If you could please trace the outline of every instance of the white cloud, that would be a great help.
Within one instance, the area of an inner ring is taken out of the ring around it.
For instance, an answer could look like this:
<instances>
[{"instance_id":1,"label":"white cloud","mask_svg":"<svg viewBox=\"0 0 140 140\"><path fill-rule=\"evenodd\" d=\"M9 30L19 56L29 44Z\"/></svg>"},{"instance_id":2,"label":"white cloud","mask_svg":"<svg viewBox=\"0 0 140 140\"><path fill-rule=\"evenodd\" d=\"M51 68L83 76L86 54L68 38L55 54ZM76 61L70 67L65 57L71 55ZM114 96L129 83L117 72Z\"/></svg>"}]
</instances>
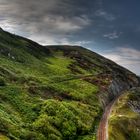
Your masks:
<instances>
[{"instance_id":1,"label":"white cloud","mask_svg":"<svg viewBox=\"0 0 140 140\"><path fill-rule=\"evenodd\" d=\"M108 58L121 65L140 75L140 51L132 48L124 47L118 47L117 49L111 52L105 53L102 55L105 56L107 58Z\"/></svg>"},{"instance_id":2,"label":"white cloud","mask_svg":"<svg viewBox=\"0 0 140 140\"><path fill-rule=\"evenodd\" d=\"M49 34L47 35L30 35L28 38L32 40L36 40L38 42L43 45L59 45L57 44L62 45L75 45L78 46L76 45L80 46L84 46L91 43L90 41L78 40L80 41L72 41L72 40L65 37L65 35L55 37L54 35Z\"/></svg>"},{"instance_id":3,"label":"white cloud","mask_svg":"<svg viewBox=\"0 0 140 140\"><path fill-rule=\"evenodd\" d=\"M66 38L64 38L62 39L58 41L57 40L57 44L61 44L61 45L65 44L66 45L74 45L83 46L87 44L90 44L92 42L88 41L82 41L84 40L80 41L82 40L76 41L72 41Z\"/></svg>"},{"instance_id":4,"label":"white cloud","mask_svg":"<svg viewBox=\"0 0 140 140\"><path fill-rule=\"evenodd\" d=\"M100 9L96 11L95 14L97 16L109 21L112 21L116 19L116 17L112 14L105 11L101 9Z\"/></svg>"},{"instance_id":5,"label":"white cloud","mask_svg":"<svg viewBox=\"0 0 140 140\"><path fill-rule=\"evenodd\" d=\"M58 31L65 32L70 31L68 32L75 31L82 29L86 26L90 25L90 21L86 16L74 17L69 17L69 18L61 16L46 16L45 18L44 16L44 21L48 27L53 27L53 31L54 29Z\"/></svg>"},{"instance_id":6,"label":"white cloud","mask_svg":"<svg viewBox=\"0 0 140 140\"><path fill-rule=\"evenodd\" d=\"M111 39L115 39L119 38L122 33L122 32L117 33L115 30L114 32L106 34L103 35L103 37Z\"/></svg>"}]
</instances>

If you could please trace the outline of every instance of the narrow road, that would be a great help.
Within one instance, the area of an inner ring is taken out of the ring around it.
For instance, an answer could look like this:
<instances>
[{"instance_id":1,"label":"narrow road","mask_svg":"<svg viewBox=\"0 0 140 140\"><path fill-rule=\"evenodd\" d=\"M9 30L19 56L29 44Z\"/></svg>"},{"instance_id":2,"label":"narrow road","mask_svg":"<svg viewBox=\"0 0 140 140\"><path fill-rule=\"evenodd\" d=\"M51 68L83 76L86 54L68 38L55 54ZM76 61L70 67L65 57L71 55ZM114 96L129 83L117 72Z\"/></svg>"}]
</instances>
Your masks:
<instances>
[{"instance_id":1,"label":"narrow road","mask_svg":"<svg viewBox=\"0 0 140 140\"><path fill-rule=\"evenodd\" d=\"M97 133L97 140L108 140L108 119L112 110L113 105L115 104L119 97L119 96L109 104L106 108L103 115L101 120L99 126Z\"/></svg>"}]
</instances>

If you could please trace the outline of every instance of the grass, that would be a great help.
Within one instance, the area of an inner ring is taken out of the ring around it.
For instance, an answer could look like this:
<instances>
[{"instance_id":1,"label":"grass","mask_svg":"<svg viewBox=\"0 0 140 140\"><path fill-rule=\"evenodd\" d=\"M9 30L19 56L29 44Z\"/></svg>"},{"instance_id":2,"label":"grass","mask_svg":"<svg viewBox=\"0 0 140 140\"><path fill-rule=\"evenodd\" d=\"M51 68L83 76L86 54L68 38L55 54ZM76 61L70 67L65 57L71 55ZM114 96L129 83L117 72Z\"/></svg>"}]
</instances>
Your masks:
<instances>
[{"instance_id":1,"label":"grass","mask_svg":"<svg viewBox=\"0 0 140 140\"><path fill-rule=\"evenodd\" d=\"M0 139L3 140L10 140L8 137L1 134L0 135Z\"/></svg>"},{"instance_id":2,"label":"grass","mask_svg":"<svg viewBox=\"0 0 140 140\"><path fill-rule=\"evenodd\" d=\"M27 46L29 45L28 41L24 41L24 39L20 39L14 38L8 34L4 34L7 39L0 43L0 49L4 51L0 56L0 124L0 129L1 133L0 138L5 140L8 139L27 139L46 140L46 138L51 140L72 139L83 139L89 137L89 138L94 136L94 128L93 124L98 117L98 113L100 112L100 107L96 95L99 90L97 86L90 83L80 78L80 76L86 76L92 74L79 66L75 67L82 73L73 73L69 67L69 66L77 61L63 55L65 54L61 51L53 52L53 55L39 56L39 58L35 52L30 53Z\"/></svg>"},{"instance_id":3,"label":"grass","mask_svg":"<svg viewBox=\"0 0 140 140\"><path fill-rule=\"evenodd\" d=\"M129 140L139 140L140 138L140 132L139 134L140 126L140 115L136 112L133 111L129 105L128 102L132 101L133 102L139 102L139 98L140 94L137 95L135 89L132 94L132 91L130 91L121 97L114 107L109 122L109 139L112 140L116 140L118 137L121 140L126 140L126 137Z\"/></svg>"},{"instance_id":4,"label":"grass","mask_svg":"<svg viewBox=\"0 0 140 140\"><path fill-rule=\"evenodd\" d=\"M85 81L81 80L71 80L69 81L58 83L51 85L54 88L59 91L62 91L69 94L71 96L72 96L73 99L79 100L83 100L83 101L90 98L95 97L95 95L98 91L98 87Z\"/></svg>"}]
</instances>

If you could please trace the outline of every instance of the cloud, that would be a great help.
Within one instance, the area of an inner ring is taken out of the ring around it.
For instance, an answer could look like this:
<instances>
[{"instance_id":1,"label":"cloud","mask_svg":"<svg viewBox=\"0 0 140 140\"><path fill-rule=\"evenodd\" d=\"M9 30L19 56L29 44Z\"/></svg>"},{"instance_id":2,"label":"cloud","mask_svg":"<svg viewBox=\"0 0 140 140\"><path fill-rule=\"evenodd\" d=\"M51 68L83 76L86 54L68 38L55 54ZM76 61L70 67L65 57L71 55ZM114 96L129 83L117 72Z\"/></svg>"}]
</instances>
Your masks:
<instances>
[{"instance_id":1,"label":"cloud","mask_svg":"<svg viewBox=\"0 0 140 140\"><path fill-rule=\"evenodd\" d=\"M58 40L62 37L62 39L64 38L68 38L70 34L74 34L78 32L79 31L83 30L89 26L90 26L91 22L91 21L88 16L83 12L85 11L87 7L86 7L82 9L82 6L77 7L78 2L77 4L75 1L63 0L37 0L39 1L30 0L27 2L26 0L22 1L16 0L0 0L0 26L4 29L8 31L29 37L40 43L45 42L48 38L53 41ZM42 37L40 40L40 36L38 39L38 34ZM46 39L43 41L42 39ZM49 39L48 42L50 42Z\"/></svg>"},{"instance_id":2,"label":"cloud","mask_svg":"<svg viewBox=\"0 0 140 140\"><path fill-rule=\"evenodd\" d=\"M58 44L62 44L63 46L63 44L67 45L71 44L72 45L77 45L75 46L79 45L77 46L82 46L92 43L89 41L85 41L81 40L77 41L72 41L66 38L64 38L60 40L59 39Z\"/></svg>"},{"instance_id":3,"label":"cloud","mask_svg":"<svg viewBox=\"0 0 140 140\"><path fill-rule=\"evenodd\" d=\"M74 17L69 18L61 16L47 16L44 18L44 22L50 27L54 27L56 31L57 30L63 32L77 31L78 30L82 29L86 26L90 25L90 21L86 16Z\"/></svg>"},{"instance_id":4,"label":"cloud","mask_svg":"<svg viewBox=\"0 0 140 140\"><path fill-rule=\"evenodd\" d=\"M100 9L96 11L95 14L97 17L100 17L108 21L112 21L116 19L116 17L112 14L105 11L101 9Z\"/></svg>"},{"instance_id":5,"label":"cloud","mask_svg":"<svg viewBox=\"0 0 140 140\"><path fill-rule=\"evenodd\" d=\"M16 20L16 24L26 24L29 26L34 26L40 27L40 25L47 28L65 31L72 31L81 29L85 26L88 26L90 23L90 21L87 16L82 13L77 15L74 14L76 8L72 3L66 2L68 0L38 0L40 1L29 0L28 3L26 1L12 0L0 0L0 17L8 19L7 18L12 21L13 21L13 25ZM74 10L72 9L75 8Z\"/></svg>"},{"instance_id":6,"label":"cloud","mask_svg":"<svg viewBox=\"0 0 140 140\"><path fill-rule=\"evenodd\" d=\"M122 33L122 32L117 33L115 30L114 32L106 34L103 35L103 37L111 39L115 39L119 38Z\"/></svg>"},{"instance_id":7,"label":"cloud","mask_svg":"<svg viewBox=\"0 0 140 140\"><path fill-rule=\"evenodd\" d=\"M129 48L127 45L124 47L119 47L115 50L111 52L110 50L108 53L104 53L103 55L108 58L121 65L126 67L127 68L131 70L139 75L140 75L140 51L133 48Z\"/></svg>"},{"instance_id":8,"label":"cloud","mask_svg":"<svg viewBox=\"0 0 140 140\"><path fill-rule=\"evenodd\" d=\"M50 34L49 36L49 34L47 35L43 36L45 35L32 35L28 37L29 39L38 40L38 42L39 42L43 45L59 45L57 44L62 45L77 45L75 46L79 45L77 46L83 46L88 45L92 43L91 41L78 40L74 41L70 39L65 37L65 35L55 37L55 36Z\"/></svg>"}]
</instances>

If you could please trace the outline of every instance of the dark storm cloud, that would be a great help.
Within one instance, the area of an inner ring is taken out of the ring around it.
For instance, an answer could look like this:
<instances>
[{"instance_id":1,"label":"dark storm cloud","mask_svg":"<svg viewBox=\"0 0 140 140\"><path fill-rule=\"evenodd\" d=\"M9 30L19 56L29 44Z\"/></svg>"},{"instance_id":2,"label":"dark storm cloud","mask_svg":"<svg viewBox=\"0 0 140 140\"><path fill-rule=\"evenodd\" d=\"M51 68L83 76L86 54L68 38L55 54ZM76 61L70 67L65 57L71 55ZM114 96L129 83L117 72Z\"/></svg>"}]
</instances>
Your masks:
<instances>
[{"instance_id":1,"label":"dark storm cloud","mask_svg":"<svg viewBox=\"0 0 140 140\"><path fill-rule=\"evenodd\" d=\"M76 37L78 41L88 38L88 34L91 38L90 40L93 40L94 33L89 31L94 30L94 31L98 30L98 26L96 26L96 18L99 18L99 20L103 20L111 21L115 20L115 16L110 13L106 12L103 8L103 1L101 0L87 0L89 1L81 0L0 0L0 10L1 26L4 28L13 32L18 32L21 30L25 35L34 39L35 39L40 42L40 39L37 40L37 34L41 34L41 35L44 39L46 35L46 40L51 37L53 38L50 40L56 40L52 43L56 42L62 38L66 40L71 40ZM99 34L103 34L99 31L98 32ZM44 41L45 44L48 41ZM7 23L5 24L2 23ZM31 35L28 34L30 33Z\"/></svg>"},{"instance_id":2,"label":"dark storm cloud","mask_svg":"<svg viewBox=\"0 0 140 140\"><path fill-rule=\"evenodd\" d=\"M85 7L85 9L81 7L78 8L76 4L78 4L77 3L73 1L63 0L42 0L34 1L36 0L31 0L25 1L27 0L22 1L18 0L0 0L0 14L1 18L5 18L7 17L14 23L16 20L16 24L29 24L27 25L29 26L24 29L29 29L35 31L48 31L52 32L56 31L76 31L83 28L88 25L89 25L91 21L87 18L89 17L83 12L87 9Z\"/></svg>"},{"instance_id":3,"label":"dark storm cloud","mask_svg":"<svg viewBox=\"0 0 140 140\"><path fill-rule=\"evenodd\" d=\"M90 16L88 12L89 11L89 7L94 7L96 3L96 1L92 1L88 3L84 0L76 0L78 1L70 0L37 0L23 0L25 1L19 0L0 0L0 12L1 26L5 29L9 30L13 32L19 32L20 29L26 36L26 33L31 33L27 35L34 39L38 38L37 42L38 40L40 43L40 39L37 34L41 34L41 36L44 40L45 36L46 38L47 39L43 42L46 43L48 42L46 40L50 39L54 43L61 39L62 37L64 41L65 36L68 39L67 37L71 34L83 29L92 24L93 20L88 17Z\"/></svg>"}]
</instances>

